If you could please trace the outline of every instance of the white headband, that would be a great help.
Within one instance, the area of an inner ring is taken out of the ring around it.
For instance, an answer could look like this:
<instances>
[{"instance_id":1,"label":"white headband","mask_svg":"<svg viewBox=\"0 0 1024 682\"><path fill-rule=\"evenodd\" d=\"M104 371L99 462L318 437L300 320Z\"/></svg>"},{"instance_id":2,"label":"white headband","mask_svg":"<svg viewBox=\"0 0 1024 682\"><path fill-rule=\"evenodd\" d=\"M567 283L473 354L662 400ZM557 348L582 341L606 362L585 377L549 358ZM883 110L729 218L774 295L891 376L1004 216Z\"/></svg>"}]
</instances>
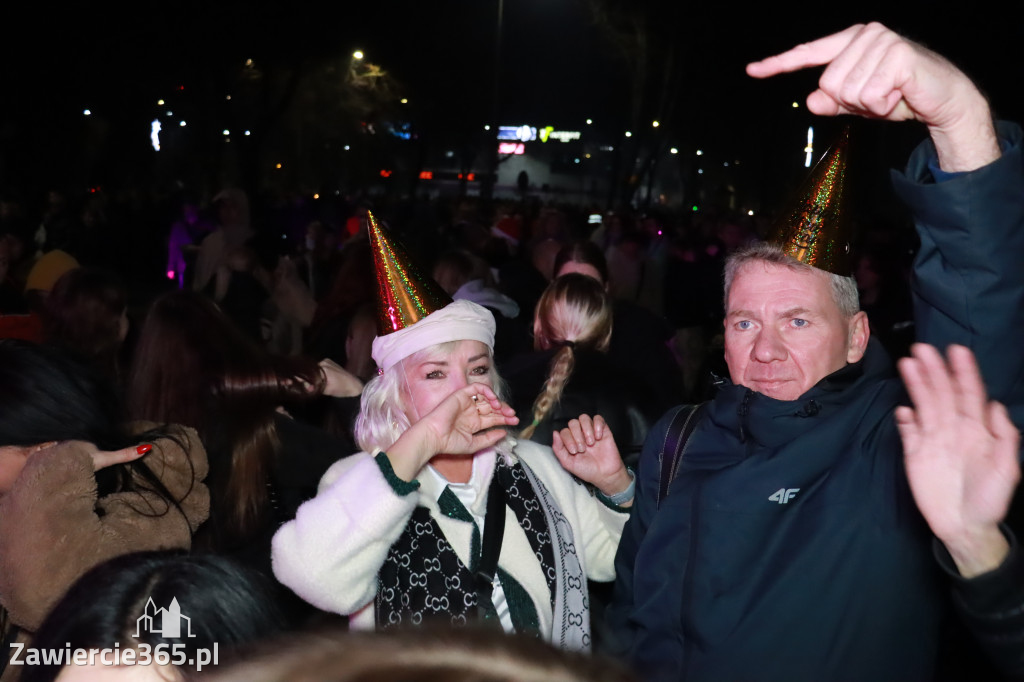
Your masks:
<instances>
[{"instance_id":1,"label":"white headband","mask_svg":"<svg viewBox=\"0 0 1024 682\"><path fill-rule=\"evenodd\" d=\"M417 352L445 342L465 340L477 340L494 349L495 322L490 310L467 300L458 300L428 315L406 328L375 338L372 344L372 357L381 371L387 371L403 359Z\"/></svg>"}]
</instances>

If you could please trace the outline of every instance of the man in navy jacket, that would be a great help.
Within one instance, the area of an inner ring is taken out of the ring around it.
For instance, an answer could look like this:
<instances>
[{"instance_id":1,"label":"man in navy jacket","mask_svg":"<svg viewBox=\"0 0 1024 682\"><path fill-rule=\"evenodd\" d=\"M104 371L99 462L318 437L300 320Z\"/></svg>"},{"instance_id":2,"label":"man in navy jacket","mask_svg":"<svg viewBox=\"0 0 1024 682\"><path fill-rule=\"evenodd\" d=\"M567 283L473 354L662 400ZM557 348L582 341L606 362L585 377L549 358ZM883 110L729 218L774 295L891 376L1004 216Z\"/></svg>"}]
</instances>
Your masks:
<instances>
[{"instance_id":1,"label":"man in navy jacket","mask_svg":"<svg viewBox=\"0 0 1024 682\"><path fill-rule=\"evenodd\" d=\"M1001 405L988 402L983 385L994 399L1019 406L1024 388L1024 267L1024 170L1019 129L994 127L986 100L969 79L948 61L877 24L857 26L748 66L748 74L759 78L812 66L827 66L807 107L818 115L852 114L890 120L918 120L927 126L931 140L915 152L905 174L893 174L897 191L914 213L922 243L915 265L915 313L919 341L950 350L948 366L936 349L920 345L902 366L906 390L879 345L870 341L867 323L839 277L758 249L739 256L727 271L725 337L730 375L694 431L670 493L657 507L659 464L669 418L653 429L642 456L634 510L619 547L615 601L609 613L619 650L650 680L933 680L950 587L932 554L933 531L948 551L946 567L972 585L1013 563L1020 578L1019 551L999 526L1019 475L1017 433ZM1006 599L986 606L996 620L984 623L1000 642L1009 622L998 617ZM567 448L603 447L590 433ZM915 407L903 406L908 389Z\"/></svg>"}]
</instances>

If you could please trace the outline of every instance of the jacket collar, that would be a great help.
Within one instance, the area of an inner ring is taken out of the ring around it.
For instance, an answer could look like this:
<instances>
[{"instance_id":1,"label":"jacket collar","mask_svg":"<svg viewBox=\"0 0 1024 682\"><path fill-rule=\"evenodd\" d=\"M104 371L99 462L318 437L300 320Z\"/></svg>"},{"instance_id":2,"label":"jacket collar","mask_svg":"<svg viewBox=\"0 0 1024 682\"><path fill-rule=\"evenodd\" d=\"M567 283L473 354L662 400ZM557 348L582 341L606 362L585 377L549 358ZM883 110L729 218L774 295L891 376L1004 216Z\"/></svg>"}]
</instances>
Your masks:
<instances>
[{"instance_id":1,"label":"jacket collar","mask_svg":"<svg viewBox=\"0 0 1024 682\"><path fill-rule=\"evenodd\" d=\"M758 446L776 448L792 440L813 427L818 420L826 419L849 404L853 395L874 382L892 375L892 365L885 351L876 340L872 339L862 360L849 364L824 378L796 400L788 401L777 400L725 379L721 382L719 392L709 406L709 418L719 429L724 429L740 444L745 445L729 459L743 459L743 454Z\"/></svg>"}]
</instances>

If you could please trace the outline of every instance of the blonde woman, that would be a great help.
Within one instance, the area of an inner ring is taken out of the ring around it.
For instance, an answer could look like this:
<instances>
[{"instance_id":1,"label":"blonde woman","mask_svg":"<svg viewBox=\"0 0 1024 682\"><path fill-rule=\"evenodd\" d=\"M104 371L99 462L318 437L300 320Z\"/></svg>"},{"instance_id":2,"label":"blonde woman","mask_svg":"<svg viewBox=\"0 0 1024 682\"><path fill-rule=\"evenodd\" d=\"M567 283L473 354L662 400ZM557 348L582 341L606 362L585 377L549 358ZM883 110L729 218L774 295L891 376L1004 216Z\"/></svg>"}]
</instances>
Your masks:
<instances>
[{"instance_id":1,"label":"blonde woman","mask_svg":"<svg viewBox=\"0 0 1024 682\"><path fill-rule=\"evenodd\" d=\"M598 281L582 274L569 273L552 280L536 306L533 325L535 354L510 365L513 394L521 398L515 403L522 410L524 396L534 396L527 423L519 437L552 446L555 435L580 414L600 415L608 425L624 458L639 452L646 434L646 426L659 416L650 398L637 380L615 364L607 355L612 332L612 301Z\"/></svg>"},{"instance_id":2,"label":"blonde woman","mask_svg":"<svg viewBox=\"0 0 1024 682\"><path fill-rule=\"evenodd\" d=\"M604 426L582 419L585 438L578 442L568 430L563 443L554 450L512 437L507 430L519 421L501 397L503 385L493 365L495 322L489 310L468 301L450 302L437 285L403 263L407 255L385 239L371 218L371 231L381 284L379 332L371 350L380 374L366 385L355 430L361 452L339 461L323 476L317 496L300 507L295 519L281 527L273 539L273 569L278 580L318 608L350 616L352 627L364 629L426 623L459 625L486 619L507 632L532 633L562 648L583 650L591 647L587 579L609 581L614 577L613 560L635 486Z\"/></svg>"}]
</instances>

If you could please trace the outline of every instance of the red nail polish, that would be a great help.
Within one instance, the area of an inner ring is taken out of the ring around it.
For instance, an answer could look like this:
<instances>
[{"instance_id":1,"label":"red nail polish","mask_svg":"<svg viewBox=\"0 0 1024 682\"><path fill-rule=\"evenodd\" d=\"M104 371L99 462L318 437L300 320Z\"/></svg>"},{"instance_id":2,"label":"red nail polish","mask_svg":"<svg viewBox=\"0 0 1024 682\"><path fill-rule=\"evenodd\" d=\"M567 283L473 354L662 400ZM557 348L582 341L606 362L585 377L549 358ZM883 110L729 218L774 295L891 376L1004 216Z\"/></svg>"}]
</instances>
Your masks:
<instances>
[{"instance_id":1,"label":"red nail polish","mask_svg":"<svg viewBox=\"0 0 1024 682\"><path fill-rule=\"evenodd\" d=\"M143 444L136 447L136 452L141 455L148 453L152 448L152 444Z\"/></svg>"}]
</instances>

